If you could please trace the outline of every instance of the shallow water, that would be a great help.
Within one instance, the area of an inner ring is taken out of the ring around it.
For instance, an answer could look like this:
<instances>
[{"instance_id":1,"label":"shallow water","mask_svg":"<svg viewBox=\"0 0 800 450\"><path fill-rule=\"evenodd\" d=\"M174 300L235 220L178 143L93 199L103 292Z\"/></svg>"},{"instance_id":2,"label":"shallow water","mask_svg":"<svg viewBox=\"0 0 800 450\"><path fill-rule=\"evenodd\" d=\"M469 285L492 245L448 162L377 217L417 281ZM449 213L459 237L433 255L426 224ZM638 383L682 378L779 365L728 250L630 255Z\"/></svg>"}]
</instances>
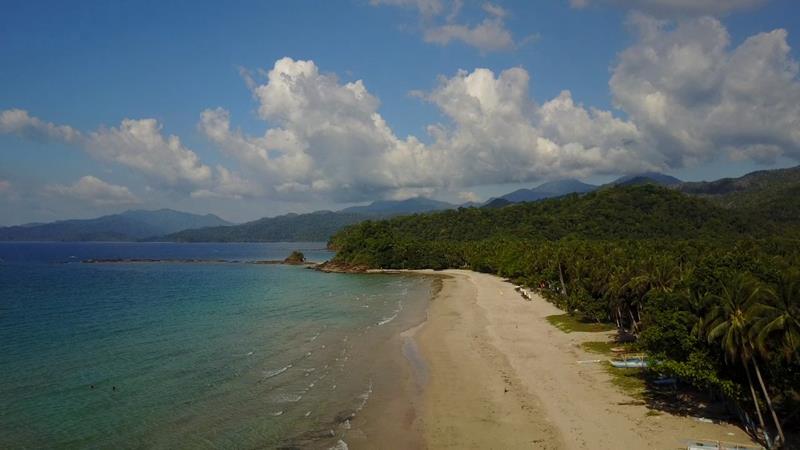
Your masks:
<instances>
[{"instance_id":1,"label":"shallow water","mask_svg":"<svg viewBox=\"0 0 800 450\"><path fill-rule=\"evenodd\" d=\"M288 445L324 447L347 437L350 415L358 413L368 400L376 377L390 376L372 364L371 352L381 351L389 338L419 320L419 312L429 295L430 279L410 276L326 274L290 265L144 263L130 264L81 264L79 260L93 258L213 259L246 260L283 258L296 247L314 261L330 258L322 243L286 244L116 244L0 243L0 448L52 447L71 448L261 448Z\"/></svg>"}]
</instances>

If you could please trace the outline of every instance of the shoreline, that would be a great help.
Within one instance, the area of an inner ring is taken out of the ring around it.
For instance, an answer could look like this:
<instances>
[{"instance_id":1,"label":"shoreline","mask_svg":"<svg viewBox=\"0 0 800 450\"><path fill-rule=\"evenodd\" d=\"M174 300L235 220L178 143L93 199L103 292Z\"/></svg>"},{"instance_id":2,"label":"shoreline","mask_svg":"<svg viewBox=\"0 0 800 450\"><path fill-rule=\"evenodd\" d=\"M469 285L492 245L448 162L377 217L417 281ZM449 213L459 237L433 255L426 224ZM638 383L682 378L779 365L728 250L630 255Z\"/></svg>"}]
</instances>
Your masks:
<instances>
[{"instance_id":1,"label":"shoreline","mask_svg":"<svg viewBox=\"0 0 800 450\"><path fill-rule=\"evenodd\" d=\"M370 272L434 275L442 280L441 290L432 295L425 321L401 334L395 344L399 357L405 359L404 387L396 393L405 396L405 402L413 411L406 432L420 432L424 448L544 448L548 449L609 448L648 448L667 449L686 448L686 440L709 439L756 445L742 429L730 423L708 423L694 418L649 409L644 403L621 391L611 383L611 375L599 364L578 364L577 361L598 359L598 355L581 349L581 343L605 338L609 333L563 332L546 321L546 317L564 312L534 293L530 302L524 300L512 284L496 276L463 270L422 270L404 271L388 270ZM419 364L406 354L404 339L412 340L424 364L424 377L419 374ZM374 442L394 442L389 434ZM421 448L417 446L397 445L392 448ZM422 378L421 389L413 390Z\"/></svg>"}]
</instances>

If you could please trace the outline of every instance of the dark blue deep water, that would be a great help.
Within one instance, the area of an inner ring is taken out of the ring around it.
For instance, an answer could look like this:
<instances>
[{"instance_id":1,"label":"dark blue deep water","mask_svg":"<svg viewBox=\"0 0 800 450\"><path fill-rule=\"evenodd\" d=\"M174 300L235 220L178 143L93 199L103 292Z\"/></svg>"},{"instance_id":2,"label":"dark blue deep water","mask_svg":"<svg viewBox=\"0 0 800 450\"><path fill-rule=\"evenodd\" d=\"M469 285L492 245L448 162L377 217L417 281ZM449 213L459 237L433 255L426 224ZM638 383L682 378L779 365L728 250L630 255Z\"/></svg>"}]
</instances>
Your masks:
<instances>
[{"instance_id":1,"label":"dark blue deep water","mask_svg":"<svg viewBox=\"0 0 800 450\"><path fill-rule=\"evenodd\" d=\"M270 448L332 428L333 415L342 410L358 410L369 397L374 373L370 371L369 344L397 332L404 307L427 298L430 282L421 277L325 274L297 266L245 264L247 260L281 259L297 248L318 262L332 256L321 243L263 244L63 243L0 243L0 448ZM234 263L115 263L87 264L80 261L106 258L230 260ZM303 440L308 446L326 446L328 441ZM346 431L335 430L334 442L345 438Z\"/></svg>"}]
</instances>

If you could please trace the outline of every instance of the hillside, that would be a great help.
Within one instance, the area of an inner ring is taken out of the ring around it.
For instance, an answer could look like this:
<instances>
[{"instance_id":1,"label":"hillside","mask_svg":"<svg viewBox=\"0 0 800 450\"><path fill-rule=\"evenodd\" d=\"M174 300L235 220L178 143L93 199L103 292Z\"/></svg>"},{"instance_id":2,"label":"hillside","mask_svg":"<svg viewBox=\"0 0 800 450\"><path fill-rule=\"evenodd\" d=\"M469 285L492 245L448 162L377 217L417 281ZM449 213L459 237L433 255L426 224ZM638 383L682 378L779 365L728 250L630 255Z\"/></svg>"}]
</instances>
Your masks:
<instances>
[{"instance_id":1,"label":"hillside","mask_svg":"<svg viewBox=\"0 0 800 450\"><path fill-rule=\"evenodd\" d=\"M788 222L800 220L800 166L791 168L759 171L753 172L737 178L725 178L710 182L692 182L682 183L677 189L685 193L705 198L721 207L737 209L753 214L764 214L776 220L783 222Z\"/></svg>"},{"instance_id":2,"label":"hillside","mask_svg":"<svg viewBox=\"0 0 800 450\"><path fill-rule=\"evenodd\" d=\"M672 186L679 185L683 182L676 177L656 172L646 172L639 174L632 174L623 176L609 183L609 185L618 186L625 186L647 184L654 184L664 186Z\"/></svg>"},{"instance_id":3,"label":"hillside","mask_svg":"<svg viewBox=\"0 0 800 450\"><path fill-rule=\"evenodd\" d=\"M587 184L575 179L566 179L547 182L530 189L520 189L488 200L481 206L492 208L497 208L516 203L540 201L546 199L560 197L571 194L582 194L615 186L629 186L649 184L672 187L679 186L684 182L672 176L656 172L646 172L644 173L624 175L602 186Z\"/></svg>"},{"instance_id":4,"label":"hillside","mask_svg":"<svg viewBox=\"0 0 800 450\"><path fill-rule=\"evenodd\" d=\"M326 211L319 211L314 213L304 214L289 214L268 218L264 218L238 225L185 230L158 238L158 240L181 242L271 242L294 241L325 241L337 231L346 226L366 220L371 217L363 214Z\"/></svg>"},{"instance_id":5,"label":"hillside","mask_svg":"<svg viewBox=\"0 0 800 450\"><path fill-rule=\"evenodd\" d=\"M0 241L133 241L149 237L172 233L183 229L209 226L226 225L230 223L212 214L200 215L165 209L153 211L131 210L118 214L103 216L93 219L67 220L41 224L32 224L0 228Z\"/></svg>"},{"instance_id":6,"label":"hillside","mask_svg":"<svg viewBox=\"0 0 800 450\"><path fill-rule=\"evenodd\" d=\"M399 215L455 208L455 205L424 198L414 198L400 201L377 201L367 205L347 208L340 211L321 211L305 214L289 214L268 218L264 218L238 225L186 230L158 238L161 240L183 242L269 242L292 241L326 241L335 233L345 226L371 219L379 219Z\"/></svg>"},{"instance_id":7,"label":"hillside","mask_svg":"<svg viewBox=\"0 0 800 450\"><path fill-rule=\"evenodd\" d=\"M579 196L575 195L529 203L514 204L499 208L475 208L452 210L429 214L399 217L387 221L369 222L360 227L349 228L333 238L332 242L338 246L350 234L372 231L390 233L393 237L420 240L445 240L462 241L479 240L494 236L507 236L516 238L553 240L568 237L591 239L637 238L659 238L756 232L759 228L747 222L731 211L714 206L705 200L688 196L668 189L652 185L625 187L615 187Z\"/></svg>"}]
</instances>

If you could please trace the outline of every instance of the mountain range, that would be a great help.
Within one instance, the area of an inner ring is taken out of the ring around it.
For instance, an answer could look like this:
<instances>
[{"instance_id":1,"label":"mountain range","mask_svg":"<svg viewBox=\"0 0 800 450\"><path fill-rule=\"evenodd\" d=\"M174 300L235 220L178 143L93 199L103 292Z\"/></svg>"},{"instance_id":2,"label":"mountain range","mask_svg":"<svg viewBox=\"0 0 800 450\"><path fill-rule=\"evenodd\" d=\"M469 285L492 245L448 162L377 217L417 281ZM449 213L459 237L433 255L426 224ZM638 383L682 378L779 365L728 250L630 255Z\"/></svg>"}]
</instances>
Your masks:
<instances>
[{"instance_id":1,"label":"mountain range","mask_svg":"<svg viewBox=\"0 0 800 450\"><path fill-rule=\"evenodd\" d=\"M520 189L488 200L483 206L494 208L506 206L510 204L543 200L549 198L553 198L575 193L580 194L588 193L601 188L612 186L622 186L648 184L653 184L670 187L680 185L683 181L670 175L654 172L643 173L626 175L601 186L584 183L575 179L566 179L547 182L530 189Z\"/></svg>"},{"instance_id":2,"label":"mountain range","mask_svg":"<svg viewBox=\"0 0 800 450\"><path fill-rule=\"evenodd\" d=\"M456 208L457 205L420 197L394 201L389 200L373 202L369 205L349 207L339 211L320 211L304 214L289 214L268 218L264 218L238 225L180 231L163 237L162 240L182 242L239 242L246 241L265 242L288 241L325 241L338 230L346 226L368 220L374 220L401 215L429 212Z\"/></svg>"},{"instance_id":3,"label":"mountain range","mask_svg":"<svg viewBox=\"0 0 800 450\"><path fill-rule=\"evenodd\" d=\"M119 214L107 215L92 219L65 220L48 223L36 223L0 228L0 241L134 241L172 233L189 228L198 228L232 224L212 214L201 215L165 209L151 211L145 210L129 210Z\"/></svg>"},{"instance_id":4,"label":"mountain range","mask_svg":"<svg viewBox=\"0 0 800 450\"><path fill-rule=\"evenodd\" d=\"M656 184L693 196L704 197L722 207L762 212L766 211L777 220L795 220L800 214L800 181L800 166L792 168L752 172L739 178L726 178L709 182L684 182L672 176L651 172L624 176L602 186L591 185L574 179L551 181L529 189L520 189L479 204L474 203L457 205L421 197L395 201L389 200L375 201L368 205L348 207L339 211L320 211L304 214L288 214L260 219L240 224L233 224L211 214L199 215L165 209L155 211L133 210L86 220L66 220L43 224L31 224L0 228L0 241L137 241L141 240L187 242L231 242L324 241L343 227L368 220L376 220L396 216L468 207L500 208L514 203L531 202L573 194L583 194L616 186Z\"/></svg>"}]
</instances>

